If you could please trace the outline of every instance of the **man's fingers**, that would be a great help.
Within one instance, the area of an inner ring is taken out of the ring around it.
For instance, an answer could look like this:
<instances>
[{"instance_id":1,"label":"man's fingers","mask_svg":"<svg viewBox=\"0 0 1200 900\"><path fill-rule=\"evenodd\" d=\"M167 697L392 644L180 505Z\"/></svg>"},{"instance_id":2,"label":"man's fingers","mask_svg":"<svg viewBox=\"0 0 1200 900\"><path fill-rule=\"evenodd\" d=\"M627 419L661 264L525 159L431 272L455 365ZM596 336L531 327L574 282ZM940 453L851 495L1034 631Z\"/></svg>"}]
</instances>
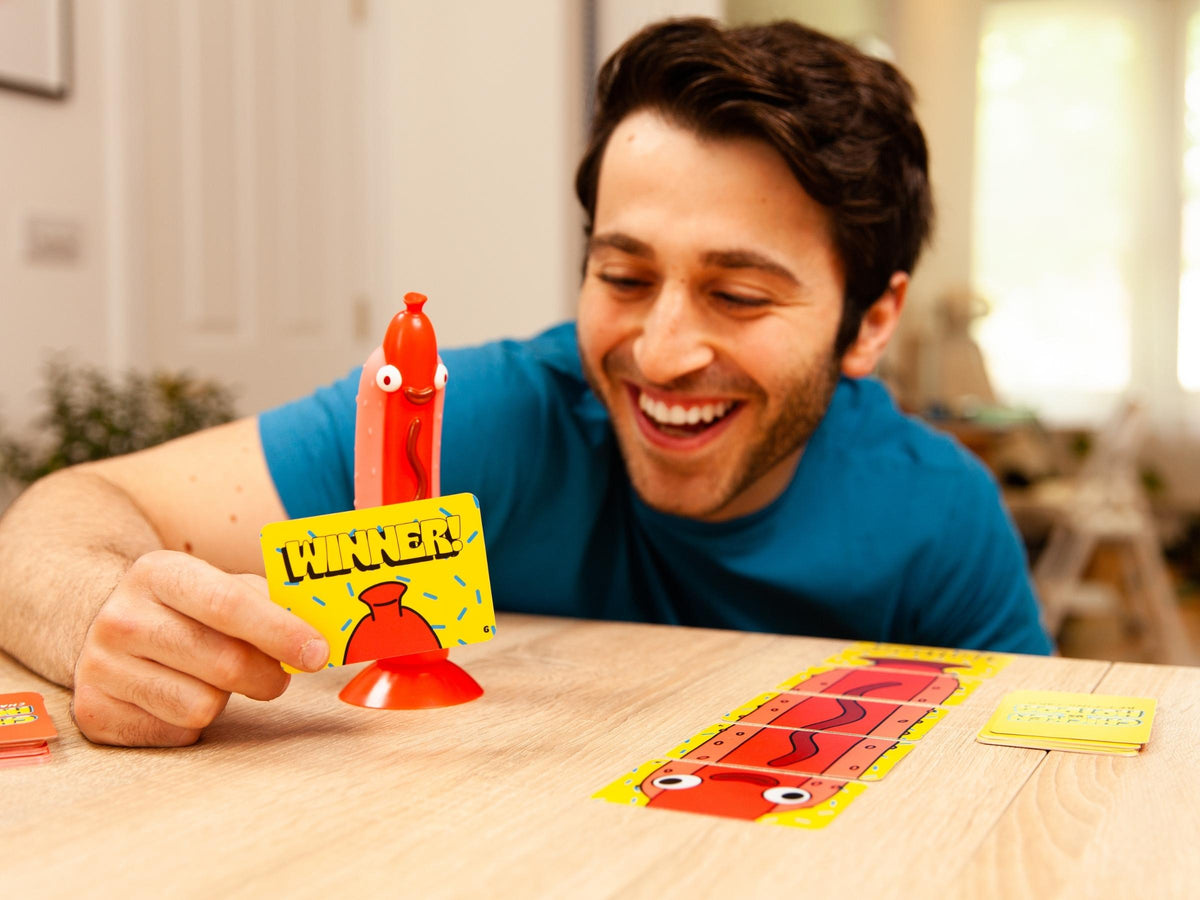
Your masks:
<instances>
[{"instance_id":1,"label":"man's fingers","mask_svg":"<svg viewBox=\"0 0 1200 900\"><path fill-rule=\"evenodd\" d=\"M156 603L141 608L113 611L139 621L124 624L119 635L110 641L105 612L101 613L95 626L97 640L103 645L116 647L133 656L151 660L199 679L224 691L239 693L256 700L269 700L280 696L288 685L289 677L274 659L245 641L222 634L172 608Z\"/></svg>"},{"instance_id":2,"label":"man's fingers","mask_svg":"<svg viewBox=\"0 0 1200 900\"><path fill-rule=\"evenodd\" d=\"M182 554L171 553L169 562L156 558L168 553L164 551L141 557L135 567L142 566L138 577L144 577L148 587L160 602L219 632L245 641L269 656L301 670L314 671L324 666L329 656L329 645L315 628L272 602L267 593L265 580L232 576L201 561Z\"/></svg>"},{"instance_id":3,"label":"man's fingers","mask_svg":"<svg viewBox=\"0 0 1200 900\"><path fill-rule=\"evenodd\" d=\"M75 667L73 713L84 735L95 742L134 746L173 746L191 744L223 710L232 691L263 700L276 697L287 687L288 677L279 667L280 659L298 669L318 670L328 659L328 643L313 627L271 602L263 578L230 575L185 554L157 550L137 559L93 618Z\"/></svg>"},{"instance_id":4,"label":"man's fingers","mask_svg":"<svg viewBox=\"0 0 1200 900\"><path fill-rule=\"evenodd\" d=\"M91 742L121 746L184 746L192 744L200 737L201 729L182 728L160 720L139 707L112 697L100 689L85 683L76 689L72 703L72 714L82 734Z\"/></svg>"},{"instance_id":5,"label":"man's fingers","mask_svg":"<svg viewBox=\"0 0 1200 900\"><path fill-rule=\"evenodd\" d=\"M86 667L87 682L98 687L111 698L139 708L158 720L186 731L199 731L212 722L223 710L230 694L201 680L148 659L123 655L115 655L98 649L80 663Z\"/></svg>"}]
</instances>

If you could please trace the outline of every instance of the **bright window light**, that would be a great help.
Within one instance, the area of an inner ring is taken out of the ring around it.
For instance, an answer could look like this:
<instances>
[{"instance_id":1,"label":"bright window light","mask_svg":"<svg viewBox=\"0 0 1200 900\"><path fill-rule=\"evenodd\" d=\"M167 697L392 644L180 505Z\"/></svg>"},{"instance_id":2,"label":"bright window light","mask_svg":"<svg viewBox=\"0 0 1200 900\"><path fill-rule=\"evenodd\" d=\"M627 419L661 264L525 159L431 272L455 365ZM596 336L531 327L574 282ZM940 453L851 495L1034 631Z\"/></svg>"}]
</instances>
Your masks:
<instances>
[{"instance_id":1,"label":"bright window light","mask_svg":"<svg viewBox=\"0 0 1200 900\"><path fill-rule=\"evenodd\" d=\"M1185 145L1183 175L1184 200L1182 230L1180 298L1178 337L1178 378L1185 390L1200 391L1200 12L1191 18L1187 31L1185 102Z\"/></svg>"},{"instance_id":2,"label":"bright window light","mask_svg":"<svg viewBox=\"0 0 1200 900\"><path fill-rule=\"evenodd\" d=\"M1132 86L1140 48L1132 28L1111 5L1052 0L985 5L977 91L976 176L972 259L975 284L992 306L992 313L979 323L976 336L986 356L992 380L1001 396L1010 401L1036 403L1047 391L1119 393L1128 387L1131 373L1131 331L1136 233L1128 211L1136 206L1137 136L1130 127L1138 102ZM1200 314L1193 302L1193 320Z\"/></svg>"}]
</instances>

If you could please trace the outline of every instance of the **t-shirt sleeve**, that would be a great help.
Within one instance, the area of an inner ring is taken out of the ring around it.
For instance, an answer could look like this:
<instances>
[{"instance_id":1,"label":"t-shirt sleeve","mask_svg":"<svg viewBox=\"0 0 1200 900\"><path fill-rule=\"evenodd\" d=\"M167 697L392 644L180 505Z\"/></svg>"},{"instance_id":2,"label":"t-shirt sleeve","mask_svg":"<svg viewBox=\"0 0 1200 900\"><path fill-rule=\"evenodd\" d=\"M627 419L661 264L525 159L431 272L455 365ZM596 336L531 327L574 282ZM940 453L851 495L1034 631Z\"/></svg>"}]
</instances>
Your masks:
<instances>
[{"instance_id":1,"label":"t-shirt sleeve","mask_svg":"<svg viewBox=\"0 0 1200 900\"><path fill-rule=\"evenodd\" d=\"M353 471L356 398L361 369L357 368L344 378L309 395L260 414L258 421L262 446L268 469L288 516L295 518L348 510L353 507Z\"/></svg>"},{"instance_id":2,"label":"t-shirt sleeve","mask_svg":"<svg viewBox=\"0 0 1200 900\"><path fill-rule=\"evenodd\" d=\"M1025 552L1015 528L1002 503L996 483L974 460L954 484L947 514L930 551L921 557L922 576L914 581L922 586L923 596L911 607L919 611L916 632L924 642L946 646L1048 655L1054 648L1041 622L1040 610L1031 585Z\"/></svg>"}]
</instances>

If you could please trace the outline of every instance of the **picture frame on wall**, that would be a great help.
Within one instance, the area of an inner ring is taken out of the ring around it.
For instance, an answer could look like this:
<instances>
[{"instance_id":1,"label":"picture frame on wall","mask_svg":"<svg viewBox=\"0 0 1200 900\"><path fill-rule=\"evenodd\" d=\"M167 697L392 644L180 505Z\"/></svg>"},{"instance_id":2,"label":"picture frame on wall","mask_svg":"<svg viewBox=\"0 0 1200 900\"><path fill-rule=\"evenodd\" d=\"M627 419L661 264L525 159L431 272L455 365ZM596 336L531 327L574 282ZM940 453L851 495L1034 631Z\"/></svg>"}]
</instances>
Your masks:
<instances>
[{"instance_id":1,"label":"picture frame on wall","mask_svg":"<svg viewBox=\"0 0 1200 900\"><path fill-rule=\"evenodd\" d=\"M64 99L70 93L72 76L71 15L71 0L0 0L0 87L57 99Z\"/></svg>"}]
</instances>

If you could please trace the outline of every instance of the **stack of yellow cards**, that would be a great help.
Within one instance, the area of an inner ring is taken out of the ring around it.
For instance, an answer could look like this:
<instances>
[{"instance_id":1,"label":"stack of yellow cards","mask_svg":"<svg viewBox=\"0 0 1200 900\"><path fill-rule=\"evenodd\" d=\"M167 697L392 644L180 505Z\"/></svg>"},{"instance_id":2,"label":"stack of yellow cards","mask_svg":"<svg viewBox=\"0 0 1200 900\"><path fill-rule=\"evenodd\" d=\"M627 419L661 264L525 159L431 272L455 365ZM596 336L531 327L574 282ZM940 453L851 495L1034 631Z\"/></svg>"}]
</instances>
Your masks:
<instances>
[{"instance_id":1,"label":"stack of yellow cards","mask_svg":"<svg viewBox=\"0 0 1200 900\"><path fill-rule=\"evenodd\" d=\"M982 743L1031 748L1128 756L1134 756L1149 740L1156 704L1155 699L1133 697L1047 691L1017 691L1007 694L976 739Z\"/></svg>"}]
</instances>

